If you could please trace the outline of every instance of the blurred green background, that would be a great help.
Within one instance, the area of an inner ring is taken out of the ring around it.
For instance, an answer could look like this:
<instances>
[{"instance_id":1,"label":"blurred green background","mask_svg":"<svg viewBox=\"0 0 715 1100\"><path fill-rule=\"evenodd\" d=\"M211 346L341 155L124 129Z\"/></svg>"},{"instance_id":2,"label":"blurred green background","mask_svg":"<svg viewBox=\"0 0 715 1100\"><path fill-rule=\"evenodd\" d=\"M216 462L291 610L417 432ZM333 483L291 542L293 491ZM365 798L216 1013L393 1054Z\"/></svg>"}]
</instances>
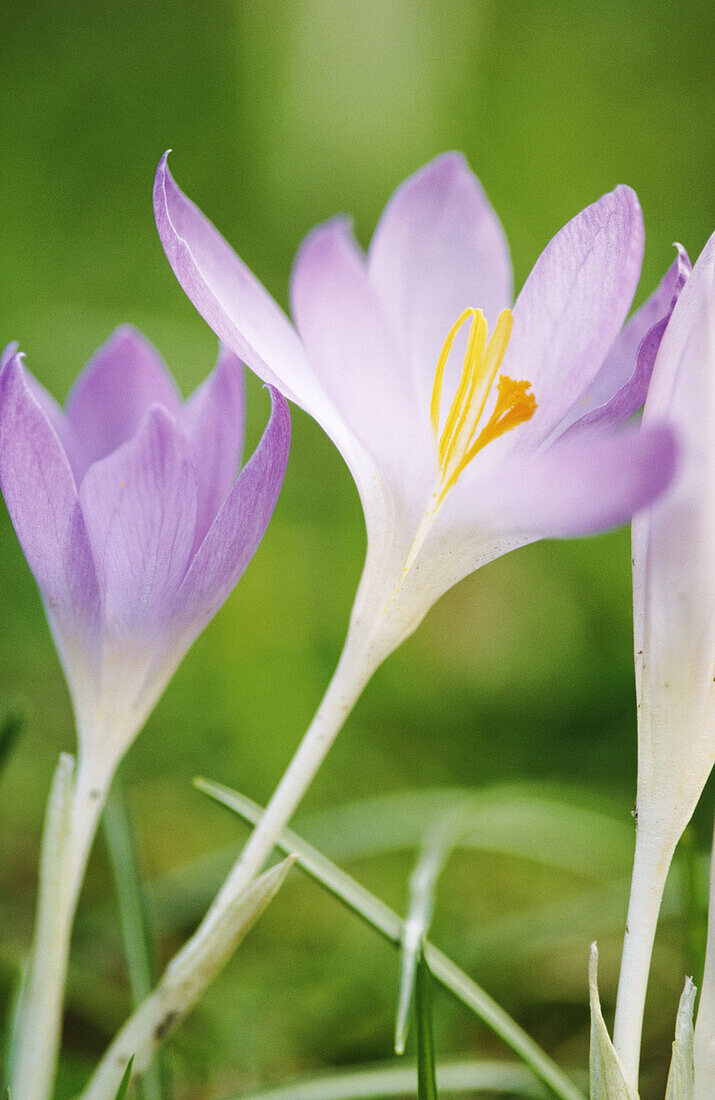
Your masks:
<instances>
[{"instance_id":1,"label":"blurred green background","mask_svg":"<svg viewBox=\"0 0 715 1100\"><path fill-rule=\"evenodd\" d=\"M0 44L5 91L0 109L0 295L3 341L20 340L29 368L62 400L79 368L116 325L131 320L158 346L186 394L203 379L215 359L215 339L182 294L161 251L152 220L151 183L159 155L171 145L173 173L283 305L293 251L310 226L338 211L349 211L365 244L391 191L410 172L444 148L464 149L506 227L519 286L547 240L570 216L621 181L634 186L643 206L648 237L639 301L671 262L676 238L696 257L713 225L704 185L712 170L707 4L426 0L192 0L86 3L16 1L2 6ZM434 936L564 1064L585 1067L587 1055L586 947L599 936L603 1006L610 1020L625 911L635 757L628 531L580 542L534 545L489 566L445 596L418 631L373 679L305 800L305 813L325 812L355 798L401 790L526 780L570 786L572 800L611 810L624 828L622 860L605 876L586 863L579 874L496 853L460 853L448 868L439 896ZM365 547L357 493L337 452L310 420L295 410L291 463L274 520L244 580L187 657L126 761L125 774L144 874L151 878L246 835L242 826L191 788L199 772L266 800L319 702L339 653ZM299 1073L390 1056L397 955L296 872L255 931L169 1046L175 1097L217 1097ZM0 806L0 993L9 996L14 964L30 940L42 809L58 751L74 746L68 699L34 586L4 509L0 518L0 711L25 702L31 720L2 779ZM99 842L92 860L75 939L59 1096L71 1095L126 1014L129 1001L105 852ZM703 869L692 862L696 886L673 892L657 948L645 1033L643 1097L662 1095L677 1000L685 971L697 967L703 933ZM475 1020L437 994L438 1051L502 1056L502 1049ZM350 871L400 909L414 851L371 854L368 839ZM178 899L157 913L160 960L166 961L200 915ZM312 820L330 853L360 851L359 824L341 825L339 816ZM693 823L691 847L706 852L714 809L707 793ZM265 423L267 398L249 378L249 446Z\"/></svg>"}]
</instances>

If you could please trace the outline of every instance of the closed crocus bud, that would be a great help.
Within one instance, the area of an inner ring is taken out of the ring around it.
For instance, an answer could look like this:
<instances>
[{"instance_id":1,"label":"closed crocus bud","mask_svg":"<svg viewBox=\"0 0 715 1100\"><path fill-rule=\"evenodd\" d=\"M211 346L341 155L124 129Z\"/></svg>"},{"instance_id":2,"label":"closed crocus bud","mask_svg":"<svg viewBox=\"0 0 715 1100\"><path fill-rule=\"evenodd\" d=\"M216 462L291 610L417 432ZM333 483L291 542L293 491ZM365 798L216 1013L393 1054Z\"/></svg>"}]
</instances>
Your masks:
<instances>
[{"instance_id":1,"label":"closed crocus bud","mask_svg":"<svg viewBox=\"0 0 715 1100\"><path fill-rule=\"evenodd\" d=\"M681 457L674 482L661 499L633 520L634 635L638 712L637 836L633 880L618 997L614 1044L632 1078L636 1081L643 1010L651 951L664 884L677 842L689 820L713 766L715 746L715 235L707 244L677 302L659 348L643 416L644 427L665 419L677 430Z\"/></svg>"},{"instance_id":2,"label":"closed crocus bud","mask_svg":"<svg viewBox=\"0 0 715 1100\"><path fill-rule=\"evenodd\" d=\"M92 761L96 775L109 775L152 709L183 654L230 593L255 552L271 516L283 480L289 445L289 416L284 398L271 389L272 416L254 455L237 476L243 440L244 396L242 369L234 355L223 348L212 374L184 404L158 354L138 332L124 326L97 352L72 389L64 412L26 370L14 346L4 351L0 379L0 485L20 543L40 589L75 707L81 760Z\"/></svg>"},{"instance_id":3,"label":"closed crocus bud","mask_svg":"<svg viewBox=\"0 0 715 1100\"><path fill-rule=\"evenodd\" d=\"M5 349L0 366L0 486L22 548L38 585L69 686L76 717L79 750L76 770L71 756L61 759L51 793L45 829L35 937L17 1025L11 1092L28 1100L46 1100L51 1094L61 1023L62 994L73 915L99 813L117 764L146 719L186 650L229 595L262 539L283 482L289 448L290 422L285 398L271 388L272 413L262 438L248 464L238 473L243 440L244 389L241 365L232 353L222 348L216 369L184 405L158 354L136 331L123 327L98 351L73 388L64 412L25 369L15 346Z\"/></svg>"}]
</instances>

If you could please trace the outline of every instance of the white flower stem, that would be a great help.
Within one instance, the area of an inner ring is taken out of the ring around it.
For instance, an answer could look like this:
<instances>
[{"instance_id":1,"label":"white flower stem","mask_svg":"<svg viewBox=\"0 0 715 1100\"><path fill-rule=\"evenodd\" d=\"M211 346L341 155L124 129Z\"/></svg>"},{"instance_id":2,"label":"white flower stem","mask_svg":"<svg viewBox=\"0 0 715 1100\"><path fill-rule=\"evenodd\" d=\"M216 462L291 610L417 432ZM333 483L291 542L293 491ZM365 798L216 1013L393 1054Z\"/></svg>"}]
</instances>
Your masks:
<instances>
[{"instance_id":1,"label":"white flower stem","mask_svg":"<svg viewBox=\"0 0 715 1100\"><path fill-rule=\"evenodd\" d=\"M35 933L21 999L13 1045L13 1060L9 1095L27 1100L48 1100L52 1093L61 1034L63 999L73 919L89 853L108 787L108 776L99 776L82 755L76 770L74 758L63 754L57 767L48 803L41 853Z\"/></svg>"},{"instance_id":2,"label":"white flower stem","mask_svg":"<svg viewBox=\"0 0 715 1100\"><path fill-rule=\"evenodd\" d=\"M354 631L349 636L334 675L316 714L299 747L242 852L196 931L169 964L156 989L136 1010L125 1024L120 1034L121 1044L113 1043L105 1054L82 1096L82 1100L98 1100L107 1093L102 1091L107 1081L113 1082L126 1066L130 1052L142 1051L142 1057L136 1065L139 1070L147 1063L143 1055L144 1050L156 1050L169 1028L162 1025L167 1005L173 1002L171 993L177 974L209 973L202 961L210 945L224 941L223 931L231 912L246 894L274 847L279 835L291 817L366 684L382 659L373 649L359 645ZM197 984L197 996L207 983L203 980ZM170 1025L180 1018L179 1012L171 1014ZM183 1003L181 1016L188 1010L188 1003Z\"/></svg>"},{"instance_id":3,"label":"white flower stem","mask_svg":"<svg viewBox=\"0 0 715 1100\"><path fill-rule=\"evenodd\" d=\"M674 849L670 843L664 844L654 830L645 829L639 824L637 834L630 897L619 979L614 1027L614 1047L628 1076L637 1087L639 1073L640 1051L644 1011L651 959L661 901Z\"/></svg>"},{"instance_id":4,"label":"white flower stem","mask_svg":"<svg viewBox=\"0 0 715 1100\"><path fill-rule=\"evenodd\" d=\"M357 652L349 637L333 677L313 720L244 849L221 888L203 923L219 920L226 905L247 887L260 870L270 854L281 831L289 821L380 660L369 660L363 652Z\"/></svg>"}]
</instances>

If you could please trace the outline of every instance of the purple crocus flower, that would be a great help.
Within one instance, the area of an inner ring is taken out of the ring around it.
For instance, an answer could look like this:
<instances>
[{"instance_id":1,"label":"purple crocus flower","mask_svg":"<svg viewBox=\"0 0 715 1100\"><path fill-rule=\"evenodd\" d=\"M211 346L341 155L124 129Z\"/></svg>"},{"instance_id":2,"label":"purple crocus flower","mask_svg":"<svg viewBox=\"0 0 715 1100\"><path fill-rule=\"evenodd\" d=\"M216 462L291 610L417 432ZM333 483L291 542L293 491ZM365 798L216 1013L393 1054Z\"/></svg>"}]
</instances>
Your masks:
<instances>
[{"instance_id":1,"label":"purple crocus flower","mask_svg":"<svg viewBox=\"0 0 715 1100\"><path fill-rule=\"evenodd\" d=\"M230 350L221 349L216 369L184 404L159 355L137 331L123 326L98 351L74 385L63 411L26 369L14 345L4 351L0 379L0 484L10 516L40 591L71 692L77 720L81 769L103 788L114 766L146 719L184 653L231 592L259 544L276 503L286 467L291 429L285 399L271 387L272 412L267 428L250 461L236 478L243 441L244 397L242 367Z\"/></svg>"},{"instance_id":2,"label":"purple crocus flower","mask_svg":"<svg viewBox=\"0 0 715 1100\"><path fill-rule=\"evenodd\" d=\"M367 522L367 557L341 660L315 718L224 889L242 890L263 863L373 671L416 626L439 596L470 572L507 551L544 537L590 534L621 523L656 498L674 474L675 449L670 430L661 425L615 431L642 404L663 326L688 270L687 258L681 253L653 295L622 331L640 273L644 233L638 199L628 187L618 187L570 221L545 248L512 309L512 269L503 231L480 186L461 156L451 153L437 158L400 186L383 214L366 256L357 245L344 218L314 229L299 250L290 285L294 326L216 230L176 186L162 157L154 186L155 217L163 247L183 289L213 330L255 373L315 417L339 448L355 479Z\"/></svg>"},{"instance_id":3,"label":"purple crocus flower","mask_svg":"<svg viewBox=\"0 0 715 1100\"><path fill-rule=\"evenodd\" d=\"M632 531L635 660L638 707L638 762L636 847L614 1029L614 1044L632 1080L637 1083L641 1030L652 947L665 881L677 844L695 808L715 762L715 234L703 250L676 305L660 345L643 414L644 426L667 418L678 432L682 454L674 481L653 508L634 519ZM713 990L704 991L700 1002L713 1005Z\"/></svg>"},{"instance_id":4,"label":"purple crocus flower","mask_svg":"<svg viewBox=\"0 0 715 1100\"><path fill-rule=\"evenodd\" d=\"M336 219L312 231L299 251L290 284L294 326L202 214L178 189L163 157L157 172L154 194L156 220L164 249L183 288L208 323L248 366L315 417L340 449L355 478L366 517L369 552L351 623L364 648L383 658L417 625L434 601L461 578L506 551L544 537L590 534L620 524L658 495L673 474L674 450L670 432L660 426L614 432L643 402L662 329L688 269L682 252L653 295L621 332L640 274L644 237L640 206L632 190L621 185L570 221L545 248L512 309L512 269L504 233L480 186L460 154L443 154L406 181L387 204L366 257L355 243L347 220Z\"/></svg>"}]
</instances>

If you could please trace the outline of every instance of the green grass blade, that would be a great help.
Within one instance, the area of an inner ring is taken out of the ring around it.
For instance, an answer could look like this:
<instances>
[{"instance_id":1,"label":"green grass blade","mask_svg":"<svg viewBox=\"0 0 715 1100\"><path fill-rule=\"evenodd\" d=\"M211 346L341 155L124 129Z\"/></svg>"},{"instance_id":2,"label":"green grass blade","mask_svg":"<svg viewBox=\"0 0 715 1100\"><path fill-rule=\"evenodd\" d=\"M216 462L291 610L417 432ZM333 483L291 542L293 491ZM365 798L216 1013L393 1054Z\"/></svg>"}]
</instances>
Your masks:
<instances>
[{"instance_id":1,"label":"green grass blade","mask_svg":"<svg viewBox=\"0 0 715 1100\"><path fill-rule=\"evenodd\" d=\"M497 852L507 857L533 859L559 870L583 874L586 867L591 878L606 879L618 874L629 875L632 850L632 829L604 810L576 804L582 794L557 785L547 794L529 784L503 784L471 795L472 802L478 799L481 809L472 821L472 830L458 842L463 849ZM341 862L419 847L424 842L425 828L471 794L465 788L436 788L369 797L300 816L300 831L319 849ZM180 931L199 920L242 850L242 843L231 843L193 859L157 877L149 886L156 920L166 932ZM100 905L86 919L102 922Z\"/></svg>"},{"instance_id":2,"label":"green grass blade","mask_svg":"<svg viewBox=\"0 0 715 1100\"><path fill-rule=\"evenodd\" d=\"M432 921L437 881L452 851L475 825L478 831L484 812L482 796L475 796L439 816L428 832L410 879L408 907L401 949L400 981L395 1031L395 1052L400 1055L404 1052L409 1026L409 1012L413 994L418 958Z\"/></svg>"},{"instance_id":3,"label":"green grass blade","mask_svg":"<svg viewBox=\"0 0 715 1100\"><path fill-rule=\"evenodd\" d=\"M584 1100L583 1094L537 1043L483 990L432 944L426 943L425 954L432 973L450 992L469 1008L509 1046L556 1095L564 1100ZM397 947L402 942L404 922L395 912L310 845L287 828L277 840L276 846L285 852L296 854L298 865ZM261 807L246 797L219 784L203 779L197 779L194 784L205 793L254 824L259 820L263 812Z\"/></svg>"},{"instance_id":4,"label":"green grass blade","mask_svg":"<svg viewBox=\"0 0 715 1100\"><path fill-rule=\"evenodd\" d=\"M291 855L265 871L244 888L219 896L200 927L169 962L158 985L121 1028L104 1054L82 1094L83 1100L104 1100L114 1089L127 1059L127 1052L132 1050L136 1073L142 1073L151 1062L158 1046L178 1027L274 898L295 861L295 857Z\"/></svg>"},{"instance_id":5,"label":"green grass blade","mask_svg":"<svg viewBox=\"0 0 715 1100\"><path fill-rule=\"evenodd\" d=\"M419 950L416 968L415 1003L417 1046L418 1100L437 1100L437 1091L431 991L431 976L423 950Z\"/></svg>"},{"instance_id":6,"label":"green grass blade","mask_svg":"<svg viewBox=\"0 0 715 1100\"><path fill-rule=\"evenodd\" d=\"M582 876L586 868L590 879L607 881L621 874L630 882L632 851L632 827L604 810L583 805L583 793L556 786L546 791L527 783L502 784L476 793L465 788L435 788L373 796L300 816L300 834L335 861L344 862L422 847L428 830L455 806L471 801L470 828L459 838L459 848L497 853L507 858L530 859L555 869ZM242 843L232 843L200 856L158 877L151 885L152 907L162 928L168 932L181 930L199 921L241 851Z\"/></svg>"},{"instance_id":7,"label":"green grass blade","mask_svg":"<svg viewBox=\"0 0 715 1100\"><path fill-rule=\"evenodd\" d=\"M419 957L430 926L433 912L436 881L447 859L448 845L441 842L441 830L438 837L429 837L416 863L410 879L408 907L401 946L400 978L394 1042L395 1053L400 1054L404 1052L409 1026L409 1017Z\"/></svg>"},{"instance_id":8,"label":"green grass blade","mask_svg":"<svg viewBox=\"0 0 715 1100\"><path fill-rule=\"evenodd\" d=\"M345 1069L337 1073L306 1078L279 1086L243 1093L231 1100L306 1100L385 1100L392 1097L414 1100L417 1090L417 1075L415 1066L390 1061L382 1064ZM537 1100L547 1100L550 1094L528 1069L518 1065L500 1062L475 1060L447 1060L437 1066L437 1083L443 1096L473 1096L477 1092L500 1093Z\"/></svg>"},{"instance_id":9,"label":"green grass blade","mask_svg":"<svg viewBox=\"0 0 715 1100\"><path fill-rule=\"evenodd\" d=\"M0 775L8 761L20 734L28 719L22 710L8 712L0 722Z\"/></svg>"},{"instance_id":10,"label":"green grass blade","mask_svg":"<svg viewBox=\"0 0 715 1100\"><path fill-rule=\"evenodd\" d=\"M125 1100L127 1095L131 1079L134 1057L132 1055L128 1063L115 1096L115 1100Z\"/></svg>"},{"instance_id":11,"label":"green grass blade","mask_svg":"<svg viewBox=\"0 0 715 1100\"><path fill-rule=\"evenodd\" d=\"M102 819L103 832L113 876L130 987L132 1007L137 1008L152 992L157 980L154 962L153 936L139 870L132 823L120 770L112 785ZM155 1059L142 1074L137 1092L147 1100L163 1100L166 1094L162 1082L163 1075L161 1064Z\"/></svg>"}]
</instances>

